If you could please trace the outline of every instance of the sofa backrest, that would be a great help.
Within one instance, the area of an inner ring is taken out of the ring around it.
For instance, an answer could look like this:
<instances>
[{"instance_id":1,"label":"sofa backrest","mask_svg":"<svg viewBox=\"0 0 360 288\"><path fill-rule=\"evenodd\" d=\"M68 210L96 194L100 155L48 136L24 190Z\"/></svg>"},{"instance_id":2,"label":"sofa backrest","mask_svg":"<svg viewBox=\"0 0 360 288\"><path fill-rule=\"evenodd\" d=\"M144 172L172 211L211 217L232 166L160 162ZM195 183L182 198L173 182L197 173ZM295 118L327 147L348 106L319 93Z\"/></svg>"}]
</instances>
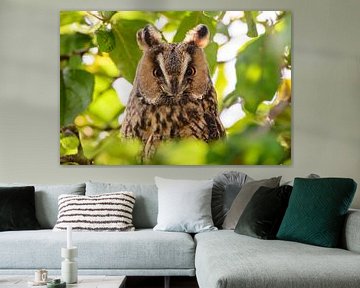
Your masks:
<instances>
[{"instance_id":1,"label":"sofa backrest","mask_svg":"<svg viewBox=\"0 0 360 288\"><path fill-rule=\"evenodd\" d=\"M86 195L96 195L105 193L126 191L130 191L134 193L136 197L135 205L133 212L133 223L136 229L143 228L153 228L157 224L158 204L158 195L157 188L155 184L136 184L116 183L88 182L86 182Z\"/></svg>"}]
</instances>

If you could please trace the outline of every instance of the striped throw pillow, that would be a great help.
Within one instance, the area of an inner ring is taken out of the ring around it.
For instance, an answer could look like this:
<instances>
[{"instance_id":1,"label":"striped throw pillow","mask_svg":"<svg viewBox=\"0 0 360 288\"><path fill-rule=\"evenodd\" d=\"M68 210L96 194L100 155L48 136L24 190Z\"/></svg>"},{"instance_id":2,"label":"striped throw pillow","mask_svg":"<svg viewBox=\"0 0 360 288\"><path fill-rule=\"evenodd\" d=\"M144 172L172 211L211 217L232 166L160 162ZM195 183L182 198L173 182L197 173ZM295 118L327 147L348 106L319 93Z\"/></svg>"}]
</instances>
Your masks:
<instances>
[{"instance_id":1,"label":"striped throw pillow","mask_svg":"<svg viewBox=\"0 0 360 288\"><path fill-rule=\"evenodd\" d=\"M133 231L134 227L132 221L132 213L135 202L135 197L133 192L117 192L113 193L107 193L99 195L88 196L68 195L64 194L59 196L58 201L58 218L54 230L57 231L66 230L69 225L72 226L73 231Z\"/></svg>"}]
</instances>

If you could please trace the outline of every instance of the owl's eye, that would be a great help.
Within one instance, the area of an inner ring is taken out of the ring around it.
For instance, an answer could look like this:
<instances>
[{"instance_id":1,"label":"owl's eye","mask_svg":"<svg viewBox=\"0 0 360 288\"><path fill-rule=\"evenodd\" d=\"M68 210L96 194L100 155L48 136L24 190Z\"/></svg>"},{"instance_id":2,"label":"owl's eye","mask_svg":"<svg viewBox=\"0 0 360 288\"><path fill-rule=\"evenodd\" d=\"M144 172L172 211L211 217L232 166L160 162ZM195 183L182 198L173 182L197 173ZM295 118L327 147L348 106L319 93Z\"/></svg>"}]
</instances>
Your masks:
<instances>
[{"instance_id":1,"label":"owl's eye","mask_svg":"<svg viewBox=\"0 0 360 288\"><path fill-rule=\"evenodd\" d=\"M153 72L154 77L161 77L163 74L160 68L158 67L154 69Z\"/></svg>"},{"instance_id":2,"label":"owl's eye","mask_svg":"<svg viewBox=\"0 0 360 288\"><path fill-rule=\"evenodd\" d=\"M189 77L194 75L196 74L196 70L193 66L189 66L186 71L185 74L185 75Z\"/></svg>"}]
</instances>

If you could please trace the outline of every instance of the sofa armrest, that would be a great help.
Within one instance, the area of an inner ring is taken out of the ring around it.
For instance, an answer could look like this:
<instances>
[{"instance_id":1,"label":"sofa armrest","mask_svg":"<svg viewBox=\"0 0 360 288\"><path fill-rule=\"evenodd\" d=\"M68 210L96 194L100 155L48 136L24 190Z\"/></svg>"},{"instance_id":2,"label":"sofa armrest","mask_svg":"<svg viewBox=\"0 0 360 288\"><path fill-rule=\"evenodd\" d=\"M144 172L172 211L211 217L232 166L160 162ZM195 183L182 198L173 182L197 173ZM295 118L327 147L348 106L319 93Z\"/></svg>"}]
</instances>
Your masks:
<instances>
[{"instance_id":1,"label":"sofa armrest","mask_svg":"<svg viewBox=\"0 0 360 288\"><path fill-rule=\"evenodd\" d=\"M355 252L360 253L360 210L349 210L345 220L343 234L343 248L347 249L347 250Z\"/></svg>"}]
</instances>

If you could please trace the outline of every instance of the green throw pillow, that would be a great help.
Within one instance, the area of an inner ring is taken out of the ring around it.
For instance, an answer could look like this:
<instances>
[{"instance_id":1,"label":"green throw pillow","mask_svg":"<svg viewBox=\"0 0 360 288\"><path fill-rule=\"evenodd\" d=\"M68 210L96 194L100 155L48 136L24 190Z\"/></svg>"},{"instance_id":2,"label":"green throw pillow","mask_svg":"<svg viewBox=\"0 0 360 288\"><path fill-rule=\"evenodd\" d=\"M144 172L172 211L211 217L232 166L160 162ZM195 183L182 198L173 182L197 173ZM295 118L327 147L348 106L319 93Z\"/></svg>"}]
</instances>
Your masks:
<instances>
[{"instance_id":1,"label":"green throw pillow","mask_svg":"<svg viewBox=\"0 0 360 288\"><path fill-rule=\"evenodd\" d=\"M315 179L295 178L293 190L289 202L289 204L277 235L277 239L284 240L295 241L325 247L336 247L338 246L345 215L349 208L355 193L357 184L352 179L344 178L321 178Z\"/></svg>"}]
</instances>

